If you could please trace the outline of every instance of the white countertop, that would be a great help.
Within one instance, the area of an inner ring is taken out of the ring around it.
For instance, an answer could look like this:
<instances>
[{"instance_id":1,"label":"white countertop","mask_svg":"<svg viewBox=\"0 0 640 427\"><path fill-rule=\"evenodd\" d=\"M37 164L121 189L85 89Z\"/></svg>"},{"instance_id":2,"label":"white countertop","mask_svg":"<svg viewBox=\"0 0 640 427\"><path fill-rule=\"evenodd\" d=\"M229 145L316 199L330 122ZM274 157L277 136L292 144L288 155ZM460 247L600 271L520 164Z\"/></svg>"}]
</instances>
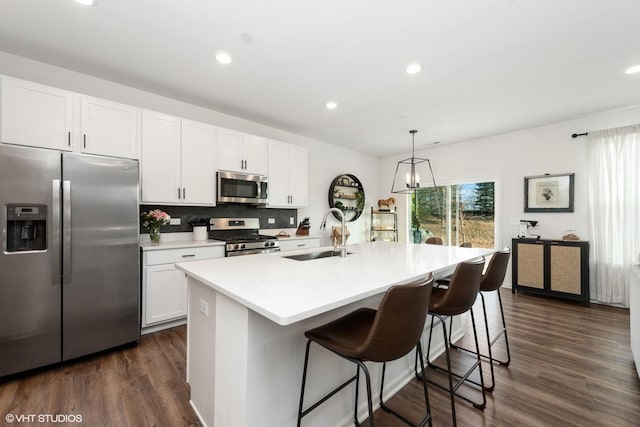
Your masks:
<instances>
[{"instance_id":1,"label":"white countertop","mask_svg":"<svg viewBox=\"0 0 640 427\"><path fill-rule=\"evenodd\" d=\"M353 253L344 258L338 256L306 261L300 261L284 258L292 255L332 249L330 247L282 253L259 254L175 264L177 268L223 294L280 325L288 325L383 292L391 285L411 282L430 272L438 273L449 269L460 262L493 252L493 250L447 246L385 242L372 242L348 246L348 251Z\"/></svg>"}]
</instances>

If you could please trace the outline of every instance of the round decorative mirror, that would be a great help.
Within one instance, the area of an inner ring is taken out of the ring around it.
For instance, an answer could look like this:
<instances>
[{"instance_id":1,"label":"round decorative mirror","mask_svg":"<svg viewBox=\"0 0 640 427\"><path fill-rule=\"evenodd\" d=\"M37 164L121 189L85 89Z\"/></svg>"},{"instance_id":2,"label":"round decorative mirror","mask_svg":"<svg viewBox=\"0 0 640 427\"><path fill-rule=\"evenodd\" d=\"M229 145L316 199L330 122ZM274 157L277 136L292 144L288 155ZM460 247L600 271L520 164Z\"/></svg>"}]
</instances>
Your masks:
<instances>
[{"instance_id":1,"label":"round decorative mirror","mask_svg":"<svg viewBox=\"0 0 640 427\"><path fill-rule=\"evenodd\" d=\"M356 176L351 174L342 174L334 178L330 186L328 196L329 206L332 208L338 208L343 212L346 222L352 222L359 218L364 208L365 194L362 184ZM336 213L332 213L336 219L340 219Z\"/></svg>"}]
</instances>

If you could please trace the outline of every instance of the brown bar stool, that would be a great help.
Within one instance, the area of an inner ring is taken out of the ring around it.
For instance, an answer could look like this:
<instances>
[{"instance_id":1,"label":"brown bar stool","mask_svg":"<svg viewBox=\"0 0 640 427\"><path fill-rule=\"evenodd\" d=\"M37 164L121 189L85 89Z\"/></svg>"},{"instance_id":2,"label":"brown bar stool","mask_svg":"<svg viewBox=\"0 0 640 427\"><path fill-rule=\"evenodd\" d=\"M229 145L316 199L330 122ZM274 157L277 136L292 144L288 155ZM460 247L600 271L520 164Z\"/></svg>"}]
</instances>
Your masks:
<instances>
[{"instance_id":1,"label":"brown bar stool","mask_svg":"<svg viewBox=\"0 0 640 427\"><path fill-rule=\"evenodd\" d=\"M383 400L384 381L386 362L395 360L407 354L416 346L423 371L424 367L420 338L423 331L433 284L433 277L430 273L422 280L408 284L390 287L386 292L377 310L366 308L362 308L317 328L305 332L307 340L297 425L300 426L302 418L352 382L356 381L355 396L354 423L360 427L357 417L359 376L361 368L365 375L367 394L369 425L373 426L373 411L370 375L364 361L383 362L380 392L380 404L383 410L396 416L406 423L412 425L406 418L387 407ZM357 370L355 375L303 411L303 404L310 345L313 341L339 356L356 364ZM417 426L432 425L426 379L422 378L427 415L420 422Z\"/></svg>"},{"instance_id":2,"label":"brown bar stool","mask_svg":"<svg viewBox=\"0 0 640 427\"><path fill-rule=\"evenodd\" d=\"M490 363L491 379L491 385L486 387L486 391L493 391L495 384L494 369L493 362L495 361L504 366L508 366L511 359L506 325L501 297L499 290L504 281L511 252L509 247L504 249L505 250L494 253L481 280L480 289L480 293L484 318L488 351L488 355L480 354L481 357L488 359ZM492 340L490 334L485 302L484 293L496 291L498 298L502 323L502 327ZM492 352L492 347L495 343L504 334L507 356L507 360L494 359ZM471 350L452 344L452 347L472 353L475 353Z\"/></svg>"},{"instance_id":3,"label":"brown bar stool","mask_svg":"<svg viewBox=\"0 0 640 427\"><path fill-rule=\"evenodd\" d=\"M484 258L476 260L460 263L456 268L446 289L438 288L433 288L431 301L429 305L429 312L432 316L428 342L427 358L428 366L448 373L448 388L429 380L428 382L450 393L453 425L456 426L455 401L455 395L470 402L477 408L483 410L486 405L486 400L480 356L476 354L476 360L464 374L452 373L449 346L450 348L450 336L447 332L445 317L452 317L470 311L476 349L479 349L476 327L472 307L479 291L484 263ZM445 369L437 366L429 360L431 341L435 318L438 318L443 328L443 335L447 367ZM466 382L472 382L468 378L477 367L479 371L480 381L480 388L483 399L479 402L475 402L468 398L456 393L459 387ZM416 362L416 376L424 378L424 374L417 371L417 360ZM453 385L453 376L457 377L457 383Z\"/></svg>"},{"instance_id":4,"label":"brown bar stool","mask_svg":"<svg viewBox=\"0 0 640 427\"><path fill-rule=\"evenodd\" d=\"M443 244L443 240L441 238L437 237L430 237L426 239L425 243L428 244L442 245Z\"/></svg>"}]
</instances>

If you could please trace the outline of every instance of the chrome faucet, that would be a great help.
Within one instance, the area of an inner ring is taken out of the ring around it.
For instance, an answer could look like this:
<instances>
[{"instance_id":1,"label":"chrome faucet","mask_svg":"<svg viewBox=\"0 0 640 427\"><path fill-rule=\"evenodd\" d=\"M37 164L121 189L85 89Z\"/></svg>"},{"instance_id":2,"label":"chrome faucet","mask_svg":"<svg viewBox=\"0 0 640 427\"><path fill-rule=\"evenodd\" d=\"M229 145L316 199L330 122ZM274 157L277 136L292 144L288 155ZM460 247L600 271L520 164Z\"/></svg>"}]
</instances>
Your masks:
<instances>
[{"instance_id":1,"label":"chrome faucet","mask_svg":"<svg viewBox=\"0 0 640 427\"><path fill-rule=\"evenodd\" d=\"M340 256L345 258L347 254L345 242L345 236L346 230L344 213L340 209L336 208L330 208L323 218L321 225L321 229L326 229L326 223L328 215L332 212L338 213L340 217L341 221L341 241L340 245L334 247L334 251L340 251Z\"/></svg>"}]
</instances>

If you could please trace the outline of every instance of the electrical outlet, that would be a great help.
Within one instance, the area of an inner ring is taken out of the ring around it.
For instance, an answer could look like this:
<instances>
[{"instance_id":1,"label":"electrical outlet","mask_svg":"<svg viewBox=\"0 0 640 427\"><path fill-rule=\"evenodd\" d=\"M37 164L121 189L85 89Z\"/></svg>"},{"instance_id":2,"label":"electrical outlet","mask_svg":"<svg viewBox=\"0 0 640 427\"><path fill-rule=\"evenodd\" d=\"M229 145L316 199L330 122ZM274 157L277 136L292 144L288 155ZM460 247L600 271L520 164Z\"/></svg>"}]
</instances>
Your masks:
<instances>
[{"instance_id":1,"label":"electrical outlet","mask_svg":"<svg viewBox=\"0 0 640 427\"><path fill-rule=\"evenodd\" d=\"M205 300L200 299L200 311L204 316L208 316L208 302L204 301Z\"/></svg>"},{"instance_id":2,"label":"electrical outlet","mask_svg":"<svg viewBox=\"0 0 640 427\"><path fill-rule=\"evenodd\" d=\"M275 218L268 218L268 224L275 224Z\"/></svg>"},{"instance_id":3,"label":"electrical outlet","mask_svg":"<svg viewBox=\"0 0 640 427\"><path fill-rule=\"evenodd\" d=\"M295 225L294 218L295 217L290 217L289 224L291 225Z\"/></svg>"},{"instance_id":4,"label":"electrical outlet","mask_svg":"<svg viewBox=\"0 0 640 427\"><path fill-rule=\"evenodd\" d=\"M171 218L170 221L170 225L181 225L181 218Z\"/></svg>"}]
</instances>

